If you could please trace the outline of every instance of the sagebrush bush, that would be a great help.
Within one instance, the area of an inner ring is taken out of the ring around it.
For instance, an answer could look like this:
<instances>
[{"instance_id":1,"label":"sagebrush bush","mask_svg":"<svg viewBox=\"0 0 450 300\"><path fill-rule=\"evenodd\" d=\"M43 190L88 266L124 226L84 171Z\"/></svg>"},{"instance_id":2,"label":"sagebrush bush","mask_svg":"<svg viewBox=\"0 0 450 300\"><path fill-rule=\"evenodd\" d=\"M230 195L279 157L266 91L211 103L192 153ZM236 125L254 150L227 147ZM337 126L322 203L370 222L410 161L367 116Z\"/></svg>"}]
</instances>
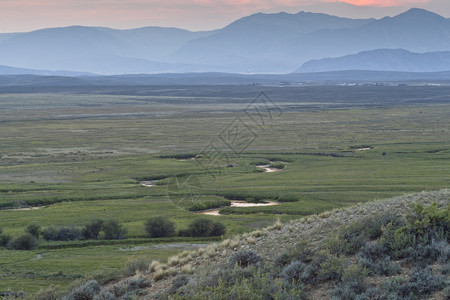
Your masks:
<instances>
[{"instance_id":1,"label":"sagebrush bush","mask_svg":"<svg viewBox=\"0 0 450 300\"><path fill-rule=\"evenodd\" d=\"M373 288L369 288L365 291L359 295L356 295L354 299L357 300L378 300L385 299L385 293L379 288L375 287ZM393 300L396 298L388 298Z\"/></svg>"},{"instance_id":2,"label":"sagebrush bush","mask_svg":"<svg viewBox=\"0 0 450 300\"><path fill-rule=\"evenodd\" d=\"M405 258L411 255L410 251L420 245L422 246L416 253L411 253L422 260L427 257L422 256L418 251L427 252L434 250L429 247L425 247L436 241L446 240L448 242L450 236L448 232L450 225L450 205L445 208L438 208L436 202L427 207L420 204L416 205L412 213L406 216L407 221L406 224L398 224L390 223L384 228L380 242L390 249L397 258Z\"/></svg>"},{"instance_id":3,"label":"sagebrush bush","mask_svg":"<svg viewBox=\"0 0 450 300\"><path fill-rule=\"evenodd\" d=\"M340 257L332 256L328 256L323 262L320 267L319 274L319 279L324 280L340 280L344 271L348 264L348 262L345 257L341 256Z\"/></svg>"},{"instance_id":4,"label":"sagebrush bush","mask_svg":"<svg viewBox=\"0 0 450 300\"><path fill-rule=\"evenodd\" d=\"M336 235L328 240L328 248L331 253L338 255L344 254L347 255L355 254L358 250L366 244L367 240L363 230L363 223L357 222L341 228Z\"/></svg>"},{"instance_id":5,"label":"sagebrush bush","mask_svg":"<svg viewBox=\"0 0 450 300\"><path fill-rule=\"evenodd\" d=\"M200 299L297 299L299 300L304 299L304 293L302 289L298 287L294 287L290 285L284 285L277 279L270 275L267 270L256 269L252 267L242 268L237 267L226 272L222 272L218 279L217 279L205 289L191 291L187 298Z\"/></svg>"},{"instance_id":6,"label":"sagebrush bush","mask_svg":"<svg viewBox=\"0 0 450 300\"><path fill-rule=\"evenodd\" d=\"M428 295L438 290L442 290L446 285L445 279L440 276L434 276L430 269L419 269L421 268L411 271L408 283L400 289L400 295L405 296L415 297Z\"/></svg>"},{"instance_id":7,"label":"sagebrush bush","mask_svg":"<svg viewBox=\"0 0 450 300\"><path fill-rule=\"evenodd\" d=\"M340 284L336 285L332 293L332 300L353 300L360 296L364 291L360 285L352 283L338 283Z\"/></svg>"},{"instance_id":8,"label":"sagebrush bush","mask_svg":"<svg viewBox=\"0 0 450 300\"><path fill-rule=\"evenodd\" d=\"M101 286L95 280L91 280L72 290L72 292L68 295L64 297L63 296L63 300L93 300L96 295L101 291Z\"/></svg>"},{"instance_id":9,"label":"sagebrush bush","mask_svg":"<svg viewBox=\"0 0 450 300\"><path fill-rule=\"evenodd\" d=\"M127 289L128 292L146 288L149 287L151 287L151 281L140 276L138 277L133 277L126 280L125 279L125 284L126 284L128 288Z\"/></svg>"},{"instance_id":10,"label":"sagebrush bush","mask_svg":"<svg viewBox=\"0 0 450 300\"><path fill-rule=\"evenodd\" d=\"M37 245L37 241L35 237L28 233L26 233L12 239L9 244L12 249L17 250L33 250Z\"/></svg>"},{"instance_id":11,"label":"sagebrush bush","mask_svg":"<svg viewBox=\"0 0 450 300\"><path fill-rule=\"evenodd\" d=\"M230 257L229 261L229 265L230 267L234 267L236 265L240 267L259 266L262 262L263 260L261 256L254 251L252 250L242 250L235 253Z\"/></svg>"},{"instance_id":12,"label":"sagebrush bush","mask_svg":"<svg viewBox=\"0 0 450 300\"><path fill-rule=\"evenodd\" d=\"M406 220L402 217L392 212L386 212L388 213L379 214L372 216L366 218L361 221L362 225L362 229L365 235L370 239L376 239L381 236L383 231L383 227L390 223L394 224L398 227L405 224Z\"/></svg>"},{"instance_id":13,"label":"sagebrush bush","mask_svg":"<svg viewBox=\"0 0 450 300\"><path fill-rule=\"evenodd\" d=\"M119 270L114 268L104 267L91 273L86 276L87 279L94 280L98 282L102 286L118 280L121 278L121 274Z\"/></svg>"},{"instance_id":14,"label":"sagebrush bush","mask_svg":"<svg viewBox=\"0 0 450 300\"><path fill-rule=\"evenodd\" d=\"M388 255L387 256L388 251L386 247L380 244L370 242L366 244L357 254L356 256L361 265L369 270L370 274L375 275L389 275L389 276L397 274L401 271L401 267L399 263L392 261Z\"/></svg>"},{"instance_id":15,"label":"sagebrush bush","mask_svg":"<svg viewBox=\"0 0 450 300\"><path fill-rule=\"evenodd\" d=\"M278 268L282 268L289 264L292 260L292 258L289 253L290 252L285 251L275 258L274 265L274 266Z\"/></svg>"},{"instance_id":16,"label":"sagebrush bush","mask_svg":"<svg viewBox=\"0 0 450 300\"><path fill-rule=\"evenodd\" d=\"M434 276L430 268L418 268L412 270L409 277L409 280L401 277L395 277L387 281L383 284L383 288L390 297L389 299L395 299L395 297L402 299L420 299L442 289L449 284L447 283L445 277L439 276Z\"/></svg>"},{"instance_id":17,"label":"sagebrush bush","mask_svg":"<svg viewBox=\"0 0 450 300\"><path fill-rule=\"evenodd\" d=\"M122 299L137 299L137 296L141 296L147 294L145 289L151 286L151 281L140 276L136 277L129 278L111 286L104 288L95 296L94 300L99 300Z\"/></svg>"},{"instance_id":18,"label":"sagebrush bush","mask_svg":"<svg viewBox=\"0 0 450 300\"><path fill-rule=\"evenodd\" d=\"M122 273L124 277L134 276L135 275L137 271L142 272L147 272L152 261L150 258L146 257L135 257L133 258L129 258L125 264L125 265L122 270Z\"/></svg>"},{"instance_id":19,"label":"sagebrush bush","mask_svg":"<svg viewBox=\"0 0 450 300\"><path fill-rule=\"evenodd\" d=\"M50 286L43 288L40 289L39 292L34 295L33 300L56 300L61 299L61 292L59 291L59 287L51 285L52 286Z\"/></svg>"},{"instance_id":20,"label":"sagebrush bush","mask_svg":"<svg viewBox=\"0 0 450 300\"><path fill-rule=\"evenodd\" d=\"M400 256L405 257L405 261L414 265L420 266L424 267L438 260L441 254L439 247L437 243L433 243L428 245L420 244L414 247L410 247L401 251L402 255Z\"/></svg>"},{"instance_id":21,"label":"sagebrush bush","mask_svg":"<svg viewBox=\"0 0 450 300\"><path fill-rule=\"evenodd\" d=\"M341 281L345 283L363 284L364 281L368 274L368 270L359 264L354 264L349 266L344 270L344 271L341 278Z\"/></svg>"},{"instance_id":22,"label":"sagebrush bush","mask_svg":"<svg viewBox=\"0 0 450 300\"><path fill-rule=\"evenodd\" d=\"M153 238L164 237L173 236L175 233L175 223L171 221L165 217L159 216L161 217L155 217L148 219L145 223L145 229L149 236L149 237Z\"/></svg>"},{"instance_id":23,"label":"sagebrush bush","mask_svg":"<svg viewBox=\"0 0 450 300\"><path fill-rule=\"evenodd\" d=\"M94 296L93 300L117 300L117 297L108 289L103 288L98 294Z\"/></svg>"},{"instance_id":24,"label":"sagebrush bush","mask_svg":"<svg viewBox=\"0 0 450 300\"><path fill-rule=\"evenodd\" d=\"M313 251L309 246L307 241L299 241L293 248L286 251L282 253L275 258L274 266L278 268L282 268L288 264L293 261L299 261L305 263L311 262L314 255Z\"/></svg>"},{"instance_id":25,"label":"sagebrush bush","mask_svg":"<svg viewBox=\"0 0 450 300\"><path fill-rule=\"evenodd\" d=\"M294 261L282 269L281 273L281 277L284 282L290 283L296 285L300 282L305 283L313 283L317 274L317 270L315 266L305 264L299 261Z\"/></svg>"},{"instance_id":26,"label":"sagebrush bush","mask_svg":"<svg viewBox=\"0 0 450 300\"><path fill-rule=\"evenodd\" d=\"M189 282L189 277L185 275L177 275L172 281L172 285L170 289L169 288L169 293L173 294L177 293L180 288L187 285Z\"/></svg>"}]
</instances>

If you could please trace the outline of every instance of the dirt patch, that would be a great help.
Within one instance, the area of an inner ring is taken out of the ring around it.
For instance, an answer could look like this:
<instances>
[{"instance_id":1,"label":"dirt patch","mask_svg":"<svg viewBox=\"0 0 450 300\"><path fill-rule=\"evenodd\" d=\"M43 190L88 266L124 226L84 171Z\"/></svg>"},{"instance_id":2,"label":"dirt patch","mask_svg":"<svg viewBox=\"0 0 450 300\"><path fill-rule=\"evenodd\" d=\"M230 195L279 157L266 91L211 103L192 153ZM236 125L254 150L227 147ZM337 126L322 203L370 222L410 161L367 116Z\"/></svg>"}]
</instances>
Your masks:
<instances>
[{"instance_id":1,"label":"dirt patch","mask_svg":"<svg viewBox=\"0 0 450 300\"><path fill-rule=\"evenodd\" d=\"M258 166L257 167L257 168L261 168L263 169L265 173L269 173L278 172L282 170L283 169L281 169L270 167L270 165L260 165Z\"/></svg>"},{"instance_id":2,"label":"dirt patch","mask_svg":"<svg viewBox=\"0 0 450 300\"><path fill-rule=\"evenodd\" d=\"M253 207L272 206L278 205L281 203L275 202L255 203L249 203L244 201L238 200L231 200L231 207ZM205 215L220 216L220 208L216 208L218 209L207 210L199 212L201 214Z\"/></svg>"},{"instance_id":3,"label":"dirt patch","mask_svg":"<svg viewBox=\"0 0 450 300\"><path fill-rule=\"evenodd\" d=\"M16 211L22 211L37 210L43 208L43 206L40 206L36 207L32 207L16 208L6 208L3 210Z\"/></svg>"},{"instance_id":4,"label":"dirt patch","mask_svg":"<svg viewBox=\"0 0 450 300\"><path fill-rule=\"evenodd\" d=\"M157 185L157 182L160 180L153 180L149 181L140 181L139 184L143 185L141 186L149 187L153 187Z\"/></svg>"}]
</instances>

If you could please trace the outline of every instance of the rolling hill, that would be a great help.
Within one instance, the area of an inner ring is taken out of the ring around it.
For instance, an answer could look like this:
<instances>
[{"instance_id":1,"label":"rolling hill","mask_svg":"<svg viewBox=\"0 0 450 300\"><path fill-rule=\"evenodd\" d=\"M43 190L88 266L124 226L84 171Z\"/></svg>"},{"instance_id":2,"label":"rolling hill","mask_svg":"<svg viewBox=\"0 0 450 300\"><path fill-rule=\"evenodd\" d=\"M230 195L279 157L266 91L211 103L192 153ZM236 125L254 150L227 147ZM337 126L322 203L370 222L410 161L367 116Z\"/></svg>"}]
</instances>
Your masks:
<instances>
[{"instance_id":1,"label":"rolling hill","mask_svg":"<svg viewBox=\"0 0 450 300\"><path fill-rule=\"evenodd\" d=\"M168 259L167 265L154 261L149 265L141 266L138 259L127 265L136 275L117 281L112 280L102 287L97 281L105 281L104 276L79 283L66 298L88 294L103 299L126 299L127 295L134 295L136 299L374 299L447 299L450 294L448 273L449 245L448 241L449 211L449 192L445 190L436 192L425 192L368 203L311 216L285 224L278 222L267 228L227 239L196 251L186 251ZM55 290L49 290L44 296Z\"/></svg>"}]
</instances>

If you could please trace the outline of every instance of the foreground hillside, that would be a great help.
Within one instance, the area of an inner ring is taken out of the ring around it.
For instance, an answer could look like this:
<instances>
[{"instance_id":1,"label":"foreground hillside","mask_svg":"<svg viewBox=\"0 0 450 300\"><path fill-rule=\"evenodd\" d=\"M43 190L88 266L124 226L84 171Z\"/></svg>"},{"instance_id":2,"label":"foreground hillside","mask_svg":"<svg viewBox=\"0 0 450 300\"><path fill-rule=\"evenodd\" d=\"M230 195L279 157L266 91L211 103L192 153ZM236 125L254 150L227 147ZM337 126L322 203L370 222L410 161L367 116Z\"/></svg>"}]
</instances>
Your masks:
<instances>
[{"instance_id":1,"label":"foreground hillside","mask_svg":"<svg viewBox=\"0 0 450 300\"><path fill-rule=\"evenodd\" d=\"M126 268L137 275L119 281L109 278L108 274L100 272L92 276L90 281L79 282L66 299L165 299L169 298L192 299L433 299L447 299L450 295L448 274L450 270L449 259L450 191L445 190L437 192L425 192L368 203L311 216L285 224L277 223L265 229L224 240L220 243L192 252L187 251L169 259L166 265L155 261L150 263L143 258L127 262ZM41 292L37 299L57 298L57 294L50 289Z\"/></svg>"}]
</instances>

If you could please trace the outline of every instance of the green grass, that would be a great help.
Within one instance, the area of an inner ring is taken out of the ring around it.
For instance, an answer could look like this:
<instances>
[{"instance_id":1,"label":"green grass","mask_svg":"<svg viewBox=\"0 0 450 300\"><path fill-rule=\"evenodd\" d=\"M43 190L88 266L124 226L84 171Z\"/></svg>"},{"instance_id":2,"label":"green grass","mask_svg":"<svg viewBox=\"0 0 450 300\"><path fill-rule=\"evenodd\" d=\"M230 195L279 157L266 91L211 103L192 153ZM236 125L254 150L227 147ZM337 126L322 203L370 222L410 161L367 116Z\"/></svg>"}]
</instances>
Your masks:
<instances>
[{"instance_id":1,"label":"green grass","mask_svg":"<svg viewBox=\"0 0 450 300\"><path fill-rule=\"evenodd\" d=\"M430 105L400 106L381 101L379 107L341 104L338 109L293 109L294 97L288 89L286 95L293 98L282 103L284 114L274 119L264 128L255 129L256 138L242 154L233 156L230 150L229 167L214 171L215 178L189 157L199 153L212 141L218 141L218 136L241 112L250 99L237 97L227 106L226 97L202 97L189 99L198 107L184 102L184 97L73 95L51 94L21 95L0 95L0 106L9 112L0 114L0 207L44 206L36 210L0 210L0 226L5 233L15 236L22 233L29 223L38 221L44 228L51 225L69 225L82 226L95 218L120 220L128 231L129 240L121 241L121 245L94 245L77 242L65 244L67 248L26 252L0 250L1 277L0 291L10 288L34 292L41 286L54 283L64 287L75 278L105 266L121 267L128 256L118 248L147 242L143 223L153 216L167 216L176 223L177 230L186 228L193 219L203 217L188 210L194 202L184 194L168 198L169 193L186 191L173 186L174 178L192 175L197 186L193 200L208 203L226 203L225 199L245 199L252 202L280 200L280 205L269 207L241 208L223 208L224 216L206 216L213 220L219 220L227 226L228 235L245 232L270 225L279 217L283 221L348 205L420 191L448 188L450 180L450 135L448 125L449 105ZM284 170L274 173L257 172L256 165L270 162L282 162ZM152 249L145 254L162 260L177 251L158 251ZM160 179L157 186L148 188L138 184L143 179ZM103 113L102 117L84 117L89 114ZM49 253L38 260L33 260L39 253ZM227 151L227 146L221 143L221 150ZM19 112L12 111L13 107L22 108ZM122 111L133 115L122 117ZM372 148L366 151L357 151L361 148ZM41 247L48 244L40 242Z\"/></svg>"}]
</instances>

